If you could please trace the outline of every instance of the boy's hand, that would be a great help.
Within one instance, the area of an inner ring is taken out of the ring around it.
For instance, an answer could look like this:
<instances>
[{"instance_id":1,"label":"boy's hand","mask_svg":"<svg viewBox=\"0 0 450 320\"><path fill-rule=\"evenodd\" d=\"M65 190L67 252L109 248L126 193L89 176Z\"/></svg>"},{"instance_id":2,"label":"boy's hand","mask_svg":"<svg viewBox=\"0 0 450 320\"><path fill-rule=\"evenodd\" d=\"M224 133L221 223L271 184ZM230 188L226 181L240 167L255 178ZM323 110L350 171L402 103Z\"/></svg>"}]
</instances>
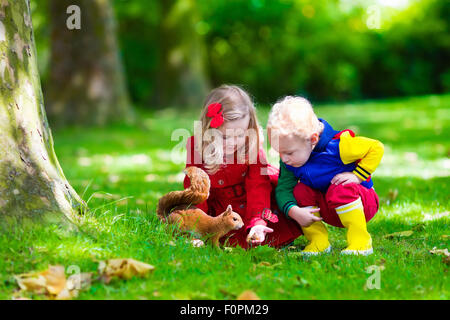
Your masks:
<instances>
[{"instance_id":1,"label":"boy's hand","mask_svg":"<svg viewBox=\"0 0 450 320\"><path fill-rule=\"evenodd\" d=\"M247 237L247 243L256 244L261 244L265 239L265 237L266 233L270 233L274 231L274 230L263 225L256 225L251 228Z\"/></svg>"},{"instance_id":2,"label":"boy's hand","mask_svg":"<svg viewBox=\"0 0 450 320\"><path fill-rule=\"evenodd\" d=\"M331 181L331 184L341 185L339 184L345 185L351 183L355 183L359 184L364 181L352 172L344 172L336 175L335 175Z\"/></svg>"},{"instance_id":3,"label":"boy's hand","mask_svg":"<svg viewBox=\"0 0 450 320\"><path fill-rule=\"evenodd\" d=\"M298 222L301 226L306 227L307 227L311 225L315 222L320 221L323 219L313 214L313 212L319 212L321 208L302 208L297 206L293 206L289 211L288 214L291 218Z\"/></svg>"}]
</instances>

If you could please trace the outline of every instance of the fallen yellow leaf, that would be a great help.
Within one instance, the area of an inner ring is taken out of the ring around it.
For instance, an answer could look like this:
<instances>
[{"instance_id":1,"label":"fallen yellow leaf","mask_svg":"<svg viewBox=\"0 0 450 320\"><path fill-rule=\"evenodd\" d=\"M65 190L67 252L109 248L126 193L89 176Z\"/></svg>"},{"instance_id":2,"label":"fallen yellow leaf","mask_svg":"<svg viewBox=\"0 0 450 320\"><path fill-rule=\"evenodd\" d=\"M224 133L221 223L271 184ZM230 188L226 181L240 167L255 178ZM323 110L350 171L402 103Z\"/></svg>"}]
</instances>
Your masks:
<instances>
[{"instance_id":1,"label":"fallen yellow leaf","mask_svg":"<svg viewBox=\"0 0 450 320\"><path fill-rule=\"evenodd\" d=\"M399 192L398 193L398 189L390 189L388 192L388 197L390 201L394 201L397 197Z\"/></svg>"},{"instance_id":2,"label":"fallen yellow leaf","mask_svg":"<svg viewBox=\"0 0 450 320\"><path fill-rule=\"evenodd\" d=\"M64 271L64 266L51 266L46 270L39 272L35 272L16 275L15 278L19 286L23 291L27 291L38 294L43 294L48 293L52 295L56 295L64 289L66 282Z\"/></svg>"},{"instance_id":3,"label":"fallen yellow leaf","mask_svg":"<svg viewBox=\"0 0 450 320\"><path fill-rule=\"evenodd\" d=\"M67 279L67 283L66 287L70 290L75 290L73 289L80 290L84 290L88 288L91 284L92 280L92 273L79 273L81 274L76 274L72 275Z\"/></svg>"},{"instance_id":4,"label":"fallen yellow leaf","mask_svg":"<svg viewBox=\"0 0 450 320\"><path fill-rule=\"evenodd\" d=\"M12 300L32 300L30 298L22 297L13 297Z\"/></svg>"},{"instance_id":5,"label":"fallen yellow leaf","mask_svg":"<svg viewBox=\"0 0 450 320\"><path fill-rule=\"evenodd\" d=\"M63 266L58 265L56 266L49 266L49 268L41 273L41 274L46 280L46 287L49 293L55 295L59 294L64 288L66 284L66 279L65 275L64 268Z\"/></svg>"},{"instance_id":6,"label":"fallen yellow leaf","mask_svg":"<svg viewBox=\"0 0 450 320\"><path fill-rule=\"evenodd\" d=\"M450 264L450 257L448 256L442 258L442 262L448 265Z\"/></svg>"},{"instance_id":7,"label":"fallen yellow leaf","mask_svg":"<svg viewBox=\"0 0 450 320\"><path fill-rule=\"evenodd\" d=\"M168 242L168 245L172 246L176 246L176 243L175 242L171 240L171 241Z\"/></svg>"},{"instance_id":8,"label":"fallen yellow leaf","mask_svg":"<svg viewBox=\"0 0 450 320\"><path fill-rule=\"evenodd\" d=\"M104 261L100 261L99 266L99 273L109 278L114 276L125 279L129 279L135 276L142 276L153 270L154 270L154 266L144 263L130 258L128 259L111 259Z\"/></svg>"},{"instance_id":9,"label":"fallen yellow leaf","mask_svg":"<svg viewBox=\"0 0 450 320\"><path fill-rule=\"evenodd\" d=\"M54 297L55 300L70 300L78 296L78 291L76 290L69 290L66 288L65 288Z\"/></svg>"},{"instance_id":10,"label":"fallen yellow leaf","mask_svg":"<svg viewBox=\"0 0 450 320\"><path fill-rule=\"evenodd\" d=\"M449 251L447 250L449 249L436 249L436 247L433 248L433 249L429 251L430 253L438 255L443 255L447 257L449 257L450 255Z\"/></svg>"},{"instance_id":11,"label":"fallen yellow leaf","mask_svg":"<svg viewBox=\"0 0 450 320\"><path fill-rule=\"evenodd\" d=\"M58 293L58 295L53 299L60 300L69 300L78 297L79 292L86 289L90 286L92 277L92 273L81 273L79 274L75 274L70 276L66 281L66 285L62 291Z\"/></svg>"},{"instance_id":12,"label":"fallen yellow leaf","mask_svg":"<svg viewBox=\"0 0 450 320\"><path fill-rule=\"evenodd\" d=\"M23 274L14 276L21 290L26 291L33 292L31 293L41 294L46 293L46 279L41 275L37 273L26 273L28 274Z\"/></svg>"},{"instance_id":13,"label":"fallen yellow leaf","mask_svg":"<svg viewBox=\"0 0 450 320\"><path fill-rule=\"evenodd\" d=\"M243 292L235 299L240 300L261 300L259 296L254 292L250 290L247 290Z\"/></svg>"},{"instance_id":14,"label":"fallen yellow leaf","mask_svg":"<svg viewBox=\"0 0 450 320\"><path fill-rule=\"evenodd\" d=\"M65 267L60 265L52 266L50 265L46 271L36 272L22 274L14 276L21 290L37 294L46 294L49 298L59 300L67 300L78 296L79 291L90 285L91 279L91 273L85 273L75 274L66 279L64 268Z\"/></svg>"},{"instance_id":15,"label":"fallen yellow leaf","mask_svg":"<svg viewBox=\"0 0 450 320\"><path fill-rule=\"evenodd\" d=\"M272 265L269 262L265 261L261 261L261 262L256 265L256 266L261 267L273 268L277 266L283 264L280 262L276 263Z\"/></svg>"}]
</instances>

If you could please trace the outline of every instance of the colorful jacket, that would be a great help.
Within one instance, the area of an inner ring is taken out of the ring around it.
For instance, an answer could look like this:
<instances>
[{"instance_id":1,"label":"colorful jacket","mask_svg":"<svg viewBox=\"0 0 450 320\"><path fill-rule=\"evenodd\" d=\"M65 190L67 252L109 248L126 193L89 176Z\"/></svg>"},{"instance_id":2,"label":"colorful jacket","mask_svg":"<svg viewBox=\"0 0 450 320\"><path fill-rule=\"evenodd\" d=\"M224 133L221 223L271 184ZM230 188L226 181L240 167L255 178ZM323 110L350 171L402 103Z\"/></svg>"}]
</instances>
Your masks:
<instances>
[{"instance_id":1,"label":"colorful jacket","mask_svg":"<svg viewBox=\"0 0 450 320\"><path fill-rule=\"evenodd\" d=\"M293 189L299 181L314 189L326 192L334 176L343 172L352 172L364 181L360 184L367 188L372 188L373 184L371 176L379 164L383 155L384 148L382 143L376 140L363 137L355 137L355 134L350 130L336 131L324 119L319 119L324 125L324 129L320 136L319 142L313 150L307 162L302 167L294 167L284 164L280 159L280 174L278 184L275 191L278 205L287 217L290 207L298 205L293 195Z\"/></svg>"}]
</instances>

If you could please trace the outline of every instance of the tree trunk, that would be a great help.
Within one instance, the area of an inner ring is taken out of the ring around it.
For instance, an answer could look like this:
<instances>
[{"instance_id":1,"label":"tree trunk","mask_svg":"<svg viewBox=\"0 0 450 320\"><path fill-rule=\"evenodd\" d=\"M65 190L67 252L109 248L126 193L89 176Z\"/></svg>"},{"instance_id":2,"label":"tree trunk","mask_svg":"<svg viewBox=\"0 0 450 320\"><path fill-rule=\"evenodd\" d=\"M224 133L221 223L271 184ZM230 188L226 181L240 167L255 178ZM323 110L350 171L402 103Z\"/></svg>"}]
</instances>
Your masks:
<instances>
[{"instance_id":1,"label":"tree trunk","mask_svg":"<svg viewBox=\"0 0 450 320\"><path fill-rule=\"evenodd\" d=\"M50 218L54 222L67 223L77 217L74 213L84 207L83 202L67 181L59 164L54 151L52 137L46 117L37 65L36 52L29 5L29 0L0 0L0 157L0 222L17 218L21 220L29 218L41 217Z\"/></svg>"},{"instance_id":2,"label":"tree trunk","mask_svg":"<svg viewBox=\"0 0 450 320\"><path fill-rule=\"evenodd\" d=\"M48 90L44 90L46 94L47 111L50 122L59 126L69 124L92 125L103 125L116 120L132 120L132 114L117 45L114 15L112 8L108 0L50 0L51 45L50 68ZM80 8L81 18L80 29L69 29L67 23L73 12L67 14L67 9L74 4Z\"/></svg>"},{"instance_id":3,"label":"tree trunk","mask_svg":"<svg viewBox=\"0 0 450 320\"><path fill-rule=\"evenodd\" d=\"M159 70L156 81L156 91L153 99L155 104L159 106L178 106L182 105L195 106L201 106L210 88L205 65L206 57L205 47L203 36L199 34L196 27L200 21L197 12L195 0L160 0L162 20L160 24L159 39L158 44L160 48L159 57Z\"/></svg>"}]
</instances>

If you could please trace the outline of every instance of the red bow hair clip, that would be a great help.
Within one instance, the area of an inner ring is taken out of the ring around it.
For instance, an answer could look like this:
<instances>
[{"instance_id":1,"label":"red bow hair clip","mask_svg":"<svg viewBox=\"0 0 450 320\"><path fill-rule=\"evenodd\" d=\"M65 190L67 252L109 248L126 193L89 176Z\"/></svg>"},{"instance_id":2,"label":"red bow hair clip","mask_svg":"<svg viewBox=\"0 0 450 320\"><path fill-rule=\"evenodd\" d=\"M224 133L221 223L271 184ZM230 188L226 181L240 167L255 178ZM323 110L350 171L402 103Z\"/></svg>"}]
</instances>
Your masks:
<instances>
[{"instance_id":1,"label":"red bow hair clip","mask_svg":"<svg viewBox=\"0 0 450 320\"><path fill-rule=\"evenodd\" d=\"M212 118L210 126L213 128L217 128L223 124L224 120L223 115L223 111L220 111L220 110L222 106L220 103L213 103L208 106L208 111L206 115L208 117Z\"/></svg>"}]
</instances>

